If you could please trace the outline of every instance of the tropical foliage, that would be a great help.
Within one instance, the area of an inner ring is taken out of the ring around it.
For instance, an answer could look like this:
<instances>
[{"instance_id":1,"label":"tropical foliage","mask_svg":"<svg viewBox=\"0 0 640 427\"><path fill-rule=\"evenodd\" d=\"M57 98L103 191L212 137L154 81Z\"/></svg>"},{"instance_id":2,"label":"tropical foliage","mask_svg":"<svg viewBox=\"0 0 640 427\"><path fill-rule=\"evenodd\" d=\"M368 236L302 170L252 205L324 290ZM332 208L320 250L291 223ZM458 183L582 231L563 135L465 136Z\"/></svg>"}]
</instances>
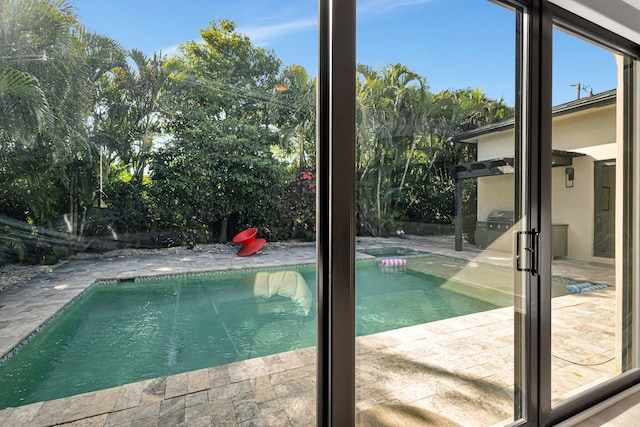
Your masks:
<instances>
[{"instance_id":1,"label":"tropical foliage","mask_svg":"<svg viewBox=\"0 0 640 427\"><path fill-rule=\"evenodd\" d=\"M467 146L450 144L450 138L455 134L513 116L513 110L503 102L490 99L478 89L447 90L435 94L430 92L425 78L420 76L401 64L394 64L377 71L363 65L358 66L357 93L357 180L359 233L374 235L390 235L395 229L395 222L399 220L445 224L453 222L454 208L454 183L450 177L450 166L473 159L474 152ZM474 187L472 182L466 189L465 199L473 197Z\"/></svg>"},{"instance_id":2,"label":"tropical foliage","mask_svg":"<svg viewBox=\"0 0 640 427\"><path fill-rule=\"evenodd\" d=\"M269 109L271 100L266 94L273 90L281 63L273 54L253 45L248 38L235 32L235 23L220 20L201 32L204 43L188 42L182 46L180 56L169 63L179 69L167 102L173 106L169 119L169 129L173 137L154 157L151 175L154 191L165 215L161 219L165 226L201 230L209 240L227 241L230 220L233 232L251 223L270 227L268 213L277 209L275 195L281 194L284 183L285 167L271 155L271 147L278 144L278 134L270 125Z\"/></svg>"},{"instance_id":3,"label":"tropical foliage","mask_svg":"<svg viewBox=\"0 0 640 427\"><path fill-rule=\"evenodd\" d=\"M314 239L315 231L316 80L303 67L293 64L284 66L275 53L253 44L250 38L237 32L234 22L220 19L201 31L202 41L186 41L172 57L157 53L149 56L138 50L125 50L113 39L84 31L73 4L59 0L0 0L0 166L0 259L47 261L75 250L95 250L121 244L148 246L193 245L201 242L228 241L233 234L247 226L257 226L268 239ZM489 99L481 90L469 88L432 93L425 78L399 63L376 70L361 64L357 71L357 209L359 233L378 236L393 232L398 221L451 223L453 214L453 183L448 174L451 165L474 158L471 147L450 144L450 138L457 133L509 117L514 112L501 100ZM463 196L472 202L476 190L471 182Z\"/></svg>"}]
</instances>

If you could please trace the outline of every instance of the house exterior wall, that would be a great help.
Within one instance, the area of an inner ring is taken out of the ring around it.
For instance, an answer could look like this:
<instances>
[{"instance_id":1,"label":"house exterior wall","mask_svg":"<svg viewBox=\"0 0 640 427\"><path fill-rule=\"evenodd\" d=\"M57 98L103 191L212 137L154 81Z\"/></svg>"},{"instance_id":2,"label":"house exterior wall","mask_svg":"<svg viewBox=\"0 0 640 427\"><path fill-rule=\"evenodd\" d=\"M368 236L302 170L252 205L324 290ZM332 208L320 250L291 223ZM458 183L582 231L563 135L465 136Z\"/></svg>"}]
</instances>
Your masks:
<instances>
[{"instance_id":1,"label":"house exterior wall","mask_svg":"<svg viewBox=\"0 0 640 427\"><path fill-rule=\"evenodd\" d=\"M501 175L479 178L477 183L478 205L478 209L477 213L478 221L485 221L492 210L505 210L514 211L514 174Z\"/></svg>"},{"instance_id":2,"label":"house exterior wall","mask_svg":"<svg viewBox=\"0 0 640 427\"><path fill-rule=\"evenodd\" d=\"M486 160L495 159L503 157L513 157L514 153L514 129L503 131L484 136L479 137L477 147L478 145L478 151L477 156L478 160Z\"/></svg>"},{"instance_id":3,"label":"house exterior wall","mask_svg":"<svg viewBox=\"0 0 640 427\"><path fill-rule=\"evenodd\" d=\"M572 188L565 187L565 167L552 168L552 220L554 224L567 224L568 259L588 260L592 259L594 228L593 224L594 218L593 210L594 202L593 188L594 180L593 160L586 156L573 159L574 177L574 183Z\"/></svg>"},{"instance_id":4,"label":"house exterior wall","mask_svg":"<svg viewBox=\"0 0 640 427\"><path fill-rule=\"evenodd\" d=\"M616 128L615 105L610 105L605 107L581 112L576 114L561 116L553 120L553 148L559 150L583 152L582 149L616 142ZM613 155L615 158L615 149Z\"/></svg>"},{"instance_id":5,"label":"house exterior wall","mask_svg":"<svg viewBox=\"0 0 640 427\"><path fill-rule=\"evenodd\" d=\"M573 187L565 187L565 167L552 167L552 218L554 224L567 224L568 253L566 258L580 260L613 263L613 260L593 256L594 226L594 161L615 159L617 155L616 132L616 109L614 104L553 118L553 149L558 150L576 152L585 155L573 158L574 179ZM478 221L485 221L489 213L494 209L513 210L514 186L514 174L478 178ZM478 137L478 160L486 160L514 156L514 129L482 136ZM495 246L496 249L511 250L511 246L504 242Z\"/></svg>"}]
</instances>

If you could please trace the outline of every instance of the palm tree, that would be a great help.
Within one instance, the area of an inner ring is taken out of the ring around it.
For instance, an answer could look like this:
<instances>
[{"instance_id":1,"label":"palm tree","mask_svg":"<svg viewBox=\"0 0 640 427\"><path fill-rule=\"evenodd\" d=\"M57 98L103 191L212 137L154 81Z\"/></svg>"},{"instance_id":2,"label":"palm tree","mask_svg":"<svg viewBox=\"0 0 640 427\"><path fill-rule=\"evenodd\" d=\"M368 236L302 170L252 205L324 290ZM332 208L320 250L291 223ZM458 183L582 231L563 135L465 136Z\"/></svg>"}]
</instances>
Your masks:
<instances>
[{"instance_id":1,"label":"palm tree","mask_svg":"<svg viewBox=\"0 0 640 427\"><path fill-rule=\"evenodd\" d=\"M414 212L422 211L429 220L446 221L453 209L451 194L450 166L462 161L468 161L465 149L448 143L449 138L455 134L506 118L513 114L513 109L505 105L503 101L490 99L480 89L446 90L436 94L430 93L425 79L401 64L391 64L378 71L363 65L357 66L357 167L358 213L362 231L375 235L388 233L395 220L404 216L409 208ZM425 202L434 206L424 206Z\"/></svg>"},{"instance_id":2,"label":"palm tree","mask_svg":"<svg viewBox=\"0 0 640 427\"><path fill-rule=\"evenodd\" d=\"M129 52L129 56L136 68L129 67L126 74L127 78L126 85L131 101L130 120L134 125L134 132L132 136L131 157L133 171L132 175L135 182L141 183L153 146L153 135L160 131L160 121L161 105L159 101L162 90L168 83L170 77L177 67L175 64L166 61L166 57L159 53L154 53L152 57L148 57L141 51L135 49Z\"/></svg>"},{"instance_id":3,"label":"palm tree","mask_svg":"<svg viewBox=\"0 0 640 427\"><path fill-rule=\"evenodd\" d=\"M128 52L128 62L123 58L104 74L99 84L98 105L93 114L93 137L107 152L107 165L111 165L117 159L123 162L131 173L131 182L141 184L154 144L154 136L161 131L161 121L163 113L161 99L162 93L169 83L170 77L177 67L176 63L170 62L159 52L150 57L135 49Z\"/></svg>"},{"instance_id":4,"label":"palm tree","mask_svg":"<svg viewBox=\"0 0 640 427\"><path fill-rule=\"evenodd\" d=\"M51 45L47 42L52 41L48 36L67 24L67 19L61 15L69 13L69 5L62 3L59 10L52 2L29 0L17 2L10 0L0 0L0 74L0 103L3 113L0 119L0 142L3 146L11 141L25 144L31 141L46 128L51 127L54 118L47 97L40 80L43 62L47 61L47 50Z\"/></svg>"},{"instance_id":5,"label":"palm tree","mask_svg":"<svg viewBox=\"0 0 640 427\"><path fill-rule=\"evenodd\" d=\"M51 125L53 119L47 99L36 78L29 74L15 69L0 67L0 107L4 113L0 125L0 141L5 142L12 140L26 140L28 136L33 134L33 129L36 129L38 133L42 131L44 127Z\"/></svg>"},{"instance_id":6,"label":"palm tree","mask_svg":"<svg viewBox=\"0 0 640 427\"><path fill-rule=\"evenodd\" d=\"M26 171L25 164L29 160L27 154L44 134L54 127L55 118L42 77L42 65L47 59L46 50L52 40L47 36L63 26L66 20L60 13L69 6L63 3L59 4L60 8L50 2L40 1L22 1L0 0L0 82L0 108L2 112L0 119L0 186L3 190L0 195L0 206L3 211L11 207L24 206L36 197L26 198L22 189L35 179L34 174ZM25 247L21 240L15 235L10 227L5 225L0 236L0 260L6 259L10 251L23 255Z\"/></svg>"},{"instance_id":7,"label":"palm tree","mask_svg":"<svg viewBox=\"0 0 640 427\"><path fill-rule=\"evenodd\" d=\"M358 169L359 213L362 223L374 236L388 232L396 214L394 210L405 186L407 176L418 139L418 133L429 98L425 80L405 66L398 64L385 66L379 74L368 66L359 66L357 83L358 151Z\"/></svg>"},{"instance_id":8,"label":"palm tree","mask_svg":"<svg viewBox=\"0 0 640 427\"><path fill-rule=\"evenodd\" d=\"M298 170L299 173L306 169L307 162L315 164L315 123L316 81L310 77L302 66L290 65L284 69L278 83L275 87L276 95L273 104L276 110L274 117L283 135L282 142L284 150L289 154L296 153Z\"/></svg>"},{"instance_id":9,"label":"palm tree","mask_svg":"<svg viewBox=\"0 0 640 427\"><path fill-rule=\"evenodd\" d=\"M86 33L78 22L74 7L66 1L54 0L0 0L0 103L3 113L0 119L0 144L3 166L0 170L0 187L9 189L0 196L0 206L23 206L11 212L20 212L21 220L29 220L36 224L48 224L66 214L71 234L79 234L78 219L81 210L91 201L94 189L96 150L87 133L87 121L92 102L93 84L97 76L107 67L99 54L102 38Z\"/></svg>"}]
</instances>

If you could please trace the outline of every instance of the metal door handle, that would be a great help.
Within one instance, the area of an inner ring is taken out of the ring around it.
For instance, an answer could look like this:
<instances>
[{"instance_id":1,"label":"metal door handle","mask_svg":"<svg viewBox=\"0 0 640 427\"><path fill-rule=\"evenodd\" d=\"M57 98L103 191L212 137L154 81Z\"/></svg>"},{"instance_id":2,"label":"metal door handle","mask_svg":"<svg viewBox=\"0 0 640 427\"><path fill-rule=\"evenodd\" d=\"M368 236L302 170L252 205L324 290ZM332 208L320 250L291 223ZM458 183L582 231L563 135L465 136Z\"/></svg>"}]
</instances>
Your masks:
<instances>
[{"instance_id":1,"label":"metal door handle","mask_svg":"<svg viewBox=\"0 0 640 427\"><path fill-rule=\"evenodd\" d=\"M515 245L516 269L518 271L530 272L534 275L537 275L538 252L538 241L539 231L535 230L528 231L516 231L515 236L516 240ZM526 256L528 262L526 267L521 267L521 261L523 253L521 248L522 236L526 236L527 243L524 248L524 253Z\"/></svg>"}]
</instances>

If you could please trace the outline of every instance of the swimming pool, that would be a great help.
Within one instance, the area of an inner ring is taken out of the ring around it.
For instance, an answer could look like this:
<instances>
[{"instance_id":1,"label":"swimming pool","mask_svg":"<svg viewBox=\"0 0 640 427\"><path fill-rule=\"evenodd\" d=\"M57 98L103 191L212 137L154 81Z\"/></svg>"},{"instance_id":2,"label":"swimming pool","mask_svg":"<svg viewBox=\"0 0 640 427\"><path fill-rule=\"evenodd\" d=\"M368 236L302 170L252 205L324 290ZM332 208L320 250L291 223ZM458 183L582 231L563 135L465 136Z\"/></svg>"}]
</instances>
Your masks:
<instances>
[{"instance_id":1,"label":"swimming pool","mask_svg":"<svg viewBox=\"0 0 640 427\"><path fill-rule=\"evenodd\" d=\"M265 272L217 273L95 284L30 341L0 368L0 408L53 399L152 378L164 376L315 345L315 267L302 267L294 270L276 270ZM407 326L493 309L498 306L446 289L458 285L454 280L409 270L388 274L381 271L376 261L358 263L357 274L356 311L357 335L366 335ZM290 274L287 284L296 283L295 287L279 288L283 274Z\"/></svg>"},{"instance_id":2,"label":"swimming pool","mask_svg":"<svg viewBox=\"0 0 640 427\"><path fill-rule=\"evenodd\" d=\"M427 255L427 252L421 251L414 249L400 246L396 247L392 247L370 248L360 249L359 248L358 252L377 257L396 257L401 256L401 257L417 255Z\"/></svg>"}]
</instances>

